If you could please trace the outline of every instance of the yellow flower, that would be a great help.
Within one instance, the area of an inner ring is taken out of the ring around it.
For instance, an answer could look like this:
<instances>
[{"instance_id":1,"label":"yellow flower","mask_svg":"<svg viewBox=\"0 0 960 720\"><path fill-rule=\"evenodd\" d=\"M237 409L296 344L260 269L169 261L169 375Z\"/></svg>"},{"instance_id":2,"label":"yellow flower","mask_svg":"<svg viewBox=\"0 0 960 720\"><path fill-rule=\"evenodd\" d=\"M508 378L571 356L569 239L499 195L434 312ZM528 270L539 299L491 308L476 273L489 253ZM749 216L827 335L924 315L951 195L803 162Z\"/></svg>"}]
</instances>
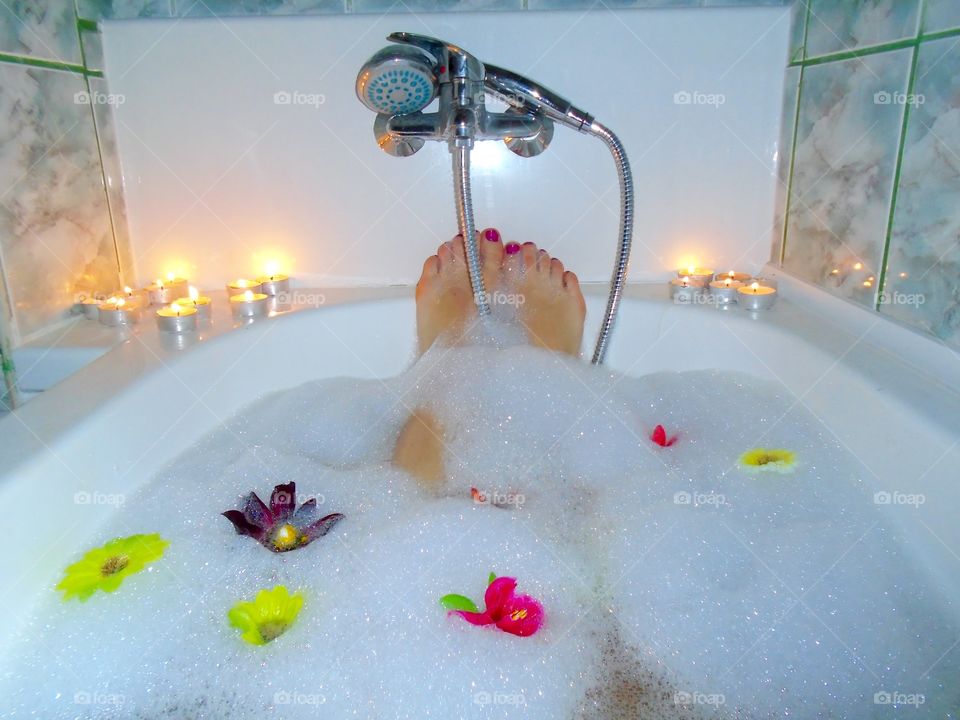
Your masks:
<instances>
[{"instance_id":1,"label":"yellow flower","mask_svg":"<svg viewBox=\"0 0 960 720\"><path fill-rule=\"evenodd\" d=\"M89 599L98 589L107 592L113 592L120 586L125 578L140 571L148 564L161 558L169 542L161 538L158 533L147 535L140 534L111 540L101 547L88 551L80 561L66 568L64 577L56 588L64 592L64 601L75 597L82 601Z\"/></svg>"},{"instance_id":2,"label":"yellow flower","mask_svg":"<svg viewBox=\"0 0 960 720\"><path fill-rule=\"evenodd\" d=\"M783 473L792 472L796 463L794 452L783 449L777 449L755 448L744 453L739 459L741 466L746 470L751 472L772 471Z\"/></svg>"},{"instance_id":3,"label":"yellow flower","mask_svg":"<svg viewBox=\"0 0 960 720\"><path fill-rule=\"evenodd\" d=\"M243 631L241 637L250 644L262 645L273 640L283 634L296 619L303 605L303 596L298 592L291 595L285 586L279 585L270 590L260 590L253 602L241 601L228 611L228 618L231 625Z\"/></svg>"}]
</instances>

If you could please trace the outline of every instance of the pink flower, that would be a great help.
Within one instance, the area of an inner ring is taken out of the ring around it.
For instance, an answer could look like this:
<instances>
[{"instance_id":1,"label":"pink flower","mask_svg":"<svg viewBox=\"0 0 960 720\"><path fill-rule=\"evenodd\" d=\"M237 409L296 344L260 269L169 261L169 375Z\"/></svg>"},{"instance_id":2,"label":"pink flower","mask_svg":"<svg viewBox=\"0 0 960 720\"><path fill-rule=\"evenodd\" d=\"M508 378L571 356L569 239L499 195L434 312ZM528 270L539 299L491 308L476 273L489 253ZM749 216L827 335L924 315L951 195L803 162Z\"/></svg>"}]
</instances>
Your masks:
<instances>
[{"instance_id":1,"label":"pink flower","mask_svg":"<svg viewBox=\"0 0 960 720\"><path fill-rule=\"evenodd\" d=\"M671 447L677 440L679 435L674 435L668 439L664 427L658 424L653 431L650 437L654 443L662 447Z\"/></svg>"},{"instance_id":2,"label":"pink flower","mask_svg":"<svg viewBox=\"0 0 960 720\"><path fill-rule=\"evenodd\" d=\"M503 631L523 637L533 635L541 628L544 618L543 606L529 595L515 595L516 579L509 577L498 577L488 585L485 595L485 608L483 612L473 612L465 610L453 611L473 625L487 625L494 624Z\"/></svg>"}]
</instances>

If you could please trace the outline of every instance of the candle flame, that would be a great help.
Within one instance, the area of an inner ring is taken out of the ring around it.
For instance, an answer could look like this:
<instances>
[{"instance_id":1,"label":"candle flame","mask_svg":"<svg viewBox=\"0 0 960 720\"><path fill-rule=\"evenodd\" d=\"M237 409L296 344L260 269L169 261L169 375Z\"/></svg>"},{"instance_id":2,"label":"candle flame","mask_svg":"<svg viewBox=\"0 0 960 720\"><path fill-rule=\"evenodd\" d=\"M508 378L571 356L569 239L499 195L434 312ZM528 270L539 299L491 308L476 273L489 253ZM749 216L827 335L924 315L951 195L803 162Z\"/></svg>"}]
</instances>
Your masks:
<instances>
[{"instance_id":1,"label":"candle flame","mask_svg":"<svg viewBox=\"0 0 960 720\"><path fill-rule=\"evenodd\" d=\"M860 262L858 262L853 265L853 269L857 270L861 270L863 268L863 264Z\"/></svg>"},{"instance_id":2,"label":"candle flame","mask_svg":"<svg viewBox=\"0 0 960 720\"><path fill-rule=\"evenodd\" d=\"M734 270L730 270L728 273L728 277L731 279L735 278L735 272Z\"/></svg>"},{"instance_id":3,"label":"candle flame","mask_svg":"<svg viewBox=\"0 0 960 720\"><path fill-rule=\"evenodd\" d=\"M116 300L115 304L117 308L122 308L125 304L125 299L121 298L120 298Z\"/></svg>"},{"instance_id":4,"label":"candle flame","mask_svg":"<svg viewBox=\"0 0 960 720\"><path fill-rule=\"evenodd\" d=\"M235 283L236 287L244 288L248 286L248 281L245 279L238 279Z\"/></svg>"},{"instance_id":5,"label":"candle flame","mask_svg":"<svg viewBox=\"0 0 960 720\"><path fill-rule=\"evenodd\" d=\"M863 282L863 287L868 288L872 287L873 283L871 282L873 281L867 280Z\"/></svg>"},{"instance_id":6,"label":"candle flame","mask_svg":"<svg viewBox=\"0 0 960 720\"><path fill-rule=\"evenodd\" d=\"M755 293L758 291L760 286L758 282L755 282L751 284L751 290Z\"/></svg>"},{"instance_id":7,"label":"candle flame","mask_svg":"<svg viewBox=\"0 0 960 720\"><path fill-rule=\"evenodd\" d=\"M173 281L176 277L175 273L171 271L167 273L167 278L169 281Z\"/></svg>"},{"instance_id":8,"label":"candle flame","mask_svg":"<svg viewBox=\"0 0 960 720\"><path fill-rule=\"evenodd\" d=\"M254 297L254 293L250 290L248 290L243 293L243 297L245 302L249 302L253 301Z\"/></svg>"},{"instance_id":9,"label":"candle flame","mask_svg":"<svg viewBox=\"0 0 960 720\"><path fill-rule=\"evenodd\" d=\"M133 289L129 286L125 286L124 288L124 292L130 297L133 293Z\"/></svg>"},{"instance_id":10,"label":"candle flame","mask_svg":"<svg viewBox=\"0 0 960 720\"><path fill-rule=\"evenodd\" d=\"M728 278L724 283L727 288L729 288L731 285L732 280Z\"/></svg>"},{"instance_id":11,"label":"candle flame","mask_svg":"<svg viewBox=\"0 0 960 720\"><path fill-rule=\"evenodd\" d=\"M158 277L155 281L155 285L160 289L162 290L164 288L164 284L162 279Z\"/></svg>"},{"instance_id":12,"label":"candle flame","mask_svg":"<svg viewBox=\"0 0 960 720\"><path fill-rule=\"evenodd\" d=\"M682 279L682 284L685 288L688 285L689 277L685 276Z\"/></svg>"},{"instance_id":13,"label":"candle flame","mask_svg":"<svg viewBox=\"0 0 960 720\"><path fill-rule=\"evenodd\" d=\"M179 316L181 311L181 307L177 302L173 302L170 306L170 310L174 312Z\"/></svg>"},{"instance_id":14,"label":"candle flame","mask_svg":"<svg viewBox=\"0 0 960 720\"><path fill-rule=\"evenodd\" d=\"M194 286L190 286L188 291L190 299L196 303L199 296L199 292Z\"/></svg>"},{"instance_id":15,"label":"candle flame","mask_svg":"<svg viewBox=\"0 0 960 720\"><path fill-rule=\"evenodd\" d=\"M690 265L692 266L688 266L687 271L688 269L688 275L692 275L695 274L696 268L694 265Z\"/></svg>"},{"instance_id":16,"label":"candle flame","mask_svg":"<svg viewBox=\"0 0 960 720\"><path fill-rule=\"evenodd\" d=\"M279 264L275 261L270 261L265 264L265 271L272 281L279 271Z\"/></svg>"}]
</instances>

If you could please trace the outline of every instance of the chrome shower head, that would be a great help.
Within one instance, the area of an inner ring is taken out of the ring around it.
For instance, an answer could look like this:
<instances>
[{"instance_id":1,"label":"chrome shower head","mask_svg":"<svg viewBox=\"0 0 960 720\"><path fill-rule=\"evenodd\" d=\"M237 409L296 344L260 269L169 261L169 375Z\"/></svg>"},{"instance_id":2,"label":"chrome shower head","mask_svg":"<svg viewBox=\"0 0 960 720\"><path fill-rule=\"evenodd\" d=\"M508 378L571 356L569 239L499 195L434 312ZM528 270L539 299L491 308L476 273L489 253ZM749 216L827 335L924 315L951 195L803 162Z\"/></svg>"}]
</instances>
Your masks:
<instances>
[{"instance_id":1,"label":"chrome shower head","mask_svg":"<svg viewBox=\"0 0 960 720\"><path fill-rule=\"evenodd\" d=\"M398 45L391 45L376 53L361 68L356 81L356 93L361 102L376 113L390 116L409 114L421 110L432 102L437 93L437 80L433 63L424 53L413 47Z\"/></svg>"}]
</instances>

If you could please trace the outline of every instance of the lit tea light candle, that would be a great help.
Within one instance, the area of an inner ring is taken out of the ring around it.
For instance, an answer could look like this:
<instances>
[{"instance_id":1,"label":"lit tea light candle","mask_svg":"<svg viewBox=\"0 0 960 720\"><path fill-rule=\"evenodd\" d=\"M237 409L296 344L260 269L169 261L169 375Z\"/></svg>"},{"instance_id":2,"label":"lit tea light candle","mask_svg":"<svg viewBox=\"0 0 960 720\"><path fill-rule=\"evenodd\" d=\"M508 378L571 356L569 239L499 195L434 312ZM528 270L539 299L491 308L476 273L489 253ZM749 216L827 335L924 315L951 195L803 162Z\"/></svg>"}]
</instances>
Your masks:
<instances>
[{"instance_id":1,"label":"lit tea light candle","mask_svg":"<svg viewBox=\"0 0 960 720\"><path fill-rule=\"evenodd\" d=\"M254 293L259 293L261 289L259 281L253 281L243 278L238 278L227 283L226 288L228 297L232 297L236 295L241 295L247 291Z\"/></svg>"},{"instance_id":2,"label":"lit tea light candle","mask_svg":"<svg viewBox=\"0 0 960 720\"><path fill-rule=\"evenodd\" d=\"M260 284L260 292L272 297L282 293L289 293L290 289L290 279L288 275L279 274L277 263L268 263L265 269L267 275L257 278L256 282Z\"/></svg>"},{"instance_id":3,"label":"lit tea light candle","mask_svg":"<svg viewBox=\"0 0 960 720\"><path fill-rule=\"evenodd\" d=\"M189 289L189 297L180 298L175 301L178 305L185 307L192 307L196 309L198 314L198 319L205 322L211 320L211 309L212 305L211 298L206 296L201 296L196 288L192 286Z\"/></svg>"},{"instance_id":4,"label":"lit tea light candle","mask_svg":"<svg viewBox=\"0 0 960 720\"><path fill-rule=\"evenodd\" d=\"M717 273L714 277L715 280L729 280L738 282L742 284L750 279L751 275L749 273L737 272L733 270L730 270L724 273Z\"/></svg>"},{"instance_id":5,"label":"lit tea light candle","mask_svg":"<svg viewBox=\"0 0 960 720\"><path fill-rule=\"evenodd\" d=\"M124 295L123 295L127 305L140 307L148 303L145 291L143 290L135 290L129 286L124 286Z\"/></svg>"},{"instance_id":6,"label":"lit tea light candle","mask_svg":"<svg viewBox=\"0 0 960 720\"><path fill-rule=\"evenodd\" d=\"M165 332L179 333L198 330L198 311L195 307L183 306L175 302L156 311L156 320L158 329Z\"/></svg>"},{"instance_id":7,"label":"lit tea light candle","mask_svg":"<svg viewBox=\"0 0 960 720\"><path fill-rule=\"evenodd\" d=\"M686 268L682 268L677 271L677 279L687 278L689 285L696 285L705 286L714 278L714 269L700 268L692 265Z\"/></svg>"},{"instance_id":8,"label":"lit tea light candle","mask_svg":"<svg viewBox=\"0 0 960 720\"><path fill-rule=\"evenodd\" d=\"M109 326L114 327L122 325L131 325L135 323L139 320L140 312L138 305L128 303L125 298L111 297L98 306L99 323Z\"/></svg>"},{"instance_id":9,"label":"lit tea light candle","mask_svg":"<svg viewBox=\"0 0 960 720\"><path fill-rule=\"evenodd\" d=\"M691 282L691 278L685 276L683 277L670 280L670 294L672 299L677 303L688 304L694 302L704 289L702 285Z\"/></svg>"},{"instance_id":10,"label":"lit tea light candle","mask_svg":"<svg viewBox=\"0 0 960 720\"><path fill-rule=\"evenodd\" d=\"M761 285L756 281L747 286L742 286L737 289L737 298L738 304L748 310L755 311L769 309L776 302L777 290L771 287Z\"/></svg>"},{"instance_id":11,"label":"lit tea light candle","mask_svg":"<svg viewBox=\"0 0 960 720\"><path fill-rule=\"evenodd\" d=\"M172 302L175 298L183 296L187 293L187 279L177 277L172 273L168 273L166 279L157 278L154 282L146 288L150 305L163 305Z\"/></svg>"},{"instance_id":12,"label":"lit tea light candle","mask_svg":"<svg viewBox=\"0 0 960 720\"><path fill-rule=\"evenodd\" d=\"M714 300L718 304L728 304L737 301L737 290L744 285L742 281L735 280L729 277L722 276L723 279L718 278L710 283L709 287L709 291Z\"/></svg>"},{"instance_id":13,"label":"lit tea light candle","mask_svg":"<svg viewBox=\"0 0 960 720\"><path fill-rule=\"evenodd\" d=\"M268 313L268 295L261 293L256 293L251 290L246 290L241 294L230 296L231 311L235 319L251 319L265 317Z\"/></svg>"}]
</instances>

